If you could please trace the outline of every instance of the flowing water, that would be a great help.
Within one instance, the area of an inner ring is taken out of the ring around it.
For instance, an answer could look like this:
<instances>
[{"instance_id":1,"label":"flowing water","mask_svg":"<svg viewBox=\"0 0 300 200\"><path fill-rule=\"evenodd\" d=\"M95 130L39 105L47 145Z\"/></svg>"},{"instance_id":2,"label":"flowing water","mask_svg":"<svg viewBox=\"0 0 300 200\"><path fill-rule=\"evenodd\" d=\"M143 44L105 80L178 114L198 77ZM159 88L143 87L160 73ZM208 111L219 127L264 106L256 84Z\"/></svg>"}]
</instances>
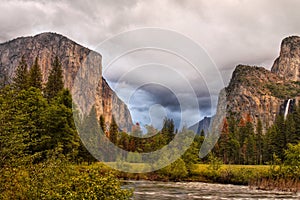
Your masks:
<instances>
[{"instance_id":1,"label":"flowing water","mask_svg":"<svg viewBox=\"0 0 300 200\"><path fill-rule=\"evenodd\" d=\"M288 99L286 106L284 116L285 121L289 112L289 110L291 99Z\"/></svg>"},{"instance_id":2,"label":"flowing water","mask_svg":"<svg viewBox=\"0 0 300 200\"><path fill-rule=\"evenodd\" d=\"M231 199L235 200L240 199L300 199L300 194L290 193L286 192L270 191L266 191L251 189L246 186L227 185L221 184L213 184L197 182L176 182L178 183L171 182L133 181L129 181L126 187L134 188L134 200L161 200L194 199L220 199L227 200Z\"/></svg>"}]
</instances>

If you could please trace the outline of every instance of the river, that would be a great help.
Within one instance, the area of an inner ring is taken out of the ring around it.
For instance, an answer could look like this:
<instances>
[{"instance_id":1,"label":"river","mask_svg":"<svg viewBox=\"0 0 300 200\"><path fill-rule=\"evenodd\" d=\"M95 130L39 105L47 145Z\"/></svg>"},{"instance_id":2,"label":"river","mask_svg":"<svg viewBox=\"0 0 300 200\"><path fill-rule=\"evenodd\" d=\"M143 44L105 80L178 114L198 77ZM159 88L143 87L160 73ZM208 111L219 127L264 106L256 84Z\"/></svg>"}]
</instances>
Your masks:
<instances>
[{"instance_id":1,"label":"river","mask_svg":"<svg viewBox=\"0 0 300 200\"><path fill-rule=\"evenodd\" d=\"M213 184L197 182L173 182L139 181L129 181L126 187L134 188L134 200L158 200L191 199L224 199L222 200L231 199L229 200L247 199L300 199L300 194L290 193L286 192L270 191L266 191L251 189L246 186L242 186L219 184Z\"/></svg>"}]
</instances>

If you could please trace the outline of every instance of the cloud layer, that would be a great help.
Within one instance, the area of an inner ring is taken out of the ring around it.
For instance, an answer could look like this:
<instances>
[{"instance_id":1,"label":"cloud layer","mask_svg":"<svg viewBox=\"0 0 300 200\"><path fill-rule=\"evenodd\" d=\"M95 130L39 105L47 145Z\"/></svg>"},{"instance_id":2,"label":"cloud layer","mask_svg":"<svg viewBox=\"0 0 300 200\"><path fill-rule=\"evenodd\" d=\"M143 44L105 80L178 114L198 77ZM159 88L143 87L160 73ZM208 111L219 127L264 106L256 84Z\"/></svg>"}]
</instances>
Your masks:
<instances>
[{"instance_id":1,"label":"cloud layer","mask_svg":"<svg viewBox=\"0 0 300 200\"><path fill-rule=\"evenodd\" d=\"M123 1L119 0L91 0L87 1L75 0L67 0L63 1L57 0L50 1L42 0L2 0L0 6L0 43L16 37L34 35L38 33L48 31L60 33L92 49L96 48L99 43L121 32L144 27L159 27L176 31L189 37L205 49L217 66L223 76L225 83L227 83L235 66L239 63L264 66L270 68L274 59L278 56L280 43L283 38L290 35L300 35L300 17L299 13L300 1L296 0L255 0L251 1L241 0L226 0L222 1L214 0L207 1L203 0L167 0L163 1L159 0L146 1L138 0ZM193 122L209 114L209 103L206 89L198 89L197 96L204 111L200 116L193 116ZM171 104L177 101L166 101L158 88L156 98L145 95L145 101L161 104L169 110L174 111ZM119 77L107 74L112 84ZM147 94L149 89L144 88ZM131 104L133 108L138 106ZM185 112L191 112L193 108Z\"/></svg>"}]
</instances>

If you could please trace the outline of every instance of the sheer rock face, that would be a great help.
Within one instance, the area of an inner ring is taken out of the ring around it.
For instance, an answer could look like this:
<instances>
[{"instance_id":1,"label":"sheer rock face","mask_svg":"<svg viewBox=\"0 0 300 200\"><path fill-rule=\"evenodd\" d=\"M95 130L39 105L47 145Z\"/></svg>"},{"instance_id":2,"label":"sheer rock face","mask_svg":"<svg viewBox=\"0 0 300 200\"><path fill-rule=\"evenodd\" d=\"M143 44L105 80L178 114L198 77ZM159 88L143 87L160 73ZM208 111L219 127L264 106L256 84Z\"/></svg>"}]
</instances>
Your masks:
<instances>
[{"instance_id":1,"label":"sheer rock face","mask_svg":"<svg viewBox=\"0 0 300 200\"><path fill-rule=\"evenodd\" d=\"M288 99L294 99L297 104L300 96L300 84L296 81L300 81L299 75L300 65L300 37L293 36L284 39L281 45L281 49L280 56L275 61L271 71L261 67L238 65L234 71L229 85L225 88L226 94L226 116L229 117L231 115L238 120L243 119L244 121L251 120L255 128L259 119L262 121L264 131L273 124L277 115L285 110L286 103ZM216 125L212 125L214 129Z\"/></svg>"},{"instance_id":2,"label":"sheer rock face","mask_svg":"<svg viewBox=\"0 0 300 200\"><path fill-rule=\"evenodd\" d=\"M43 77L43 81L45 84L52 66L51 64L54 60L55 56L58 56L62 64L63 72L64 84L66 88L70 89L80 104L79 109L82 111L89 111L94 104L96 110L97 116L104 115L107 123L110 123L113 115L121 129L126 130L130 129L132 125L131 115L127 107L111 89L102 76L101 55L84 47L61 35L53 33L44 33L31 37L23 37L15 39L5 43L0 44L0 71L5 73L11 80L22 56L24 55L28 65L30 67L36 57L38 58ZM85 80L84 84L78 85L74 84L81 79ZM77 76L78 71L82 75ZM89 104L94 101L93 105Z\"/></svg>"},{"instance_id":3,"label":"sheer rock face","mask_svg":"<svg viewBox=\"0 0 300 200\"><path fill-rule=\"evenodd\" d=\"M281 46L280 56L276 59L274 63L271 71L275 73L281 77L287 80L296 81L300 81L300 37L296 36L292 36L287 38L286 38L282 41Z\"/></svg>"},{"instance_id":4,"label":"sheer rock face","mask_svg":"<svg viewBox=\"0 0 300 200\"><path fill-rule=\"evenodd\" d=\"M194 131L195 133L200 135L202 130L203 130L205 135L209 132L209 128L211 121L211 117L204 117L204 119L203 119L190 127L187 129Z\"/></svg>"},{"instance_id":5,"label":"sheer rock face","mask_svg":"<svg viewBox=\"0 0 300 200\"><path fill-rule=\"evenodd\" d=\"M227 103L226 110L227 116L232 115L238 119L249 120L249 118L254 125L256 125L259 119L261 120L265 131L275 120L276 116L279 112L280 108L284 101L284 99L275 96L269 88L274 84L282 84L283 82L281 78L277 76L273 73L263 68L258 67L244 66L240 65L236 67L231 80L226 90L226 99Z\"/></svg>"}]
</instances>

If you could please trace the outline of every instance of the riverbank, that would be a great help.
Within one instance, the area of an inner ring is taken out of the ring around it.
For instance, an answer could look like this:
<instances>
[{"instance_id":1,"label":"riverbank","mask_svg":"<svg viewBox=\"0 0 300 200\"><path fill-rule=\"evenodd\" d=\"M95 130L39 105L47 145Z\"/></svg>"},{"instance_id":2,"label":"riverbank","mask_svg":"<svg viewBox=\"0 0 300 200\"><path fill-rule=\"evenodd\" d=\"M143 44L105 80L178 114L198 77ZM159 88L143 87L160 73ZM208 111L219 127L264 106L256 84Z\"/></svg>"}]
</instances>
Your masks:
<instances>
[{"instance_id":1,"label":"riverbank","mask_svg":"<svg viewBox=\"0 0 300 200\"><path fill-rule=\"evenodd\" d=\"M206 164L195 164L189 172L188 175L177 178L173 178L161 171L160 170L155 172L134 174L121 172L117 172L117 176L122 179L127 180L140 180L163 181L172 181L176 182L183 181L197 182L216 183L226 184L243 185L248 185L254 179L264 176L268 173L269 166L239 165L223 165L218 169L211 169L210 165Z\"/></svg>"},{"instance_id":2,"label":"riverbank","mask_svg":"<svg viewBox=\"0 0 300 200\"><path fill-rule=\"evenodd\" d=\"M252 189L247 186L234 185L228 184L217 184L198 182L171 182L149 181L145 181L126 181L126 187L134 190L134 199L137 200L166 200L173 199L171 200L192 199L229 199L227 200L233 199L299 199L299 194L297 194L290 192L268 191Z\"/></svg>"},{"instance_id":3,"label":"riverbank","mask_svg":"<svg viewBox=\"0 0 300 200\"><path fill-rule=\"evenodd\" d=\"M300 183L299 179L295 178L275 178L271 171L271 166L267 165L221 165L217 168L213 168L210 164L194 164L187 175L176 179L170 177L169 175L165 174L163 170L147 173L132 173L120 172L112 169L101 163L96 163L88 167L96 168L100 167L102 171L113 171L116 177L122 180L138 180L157 181L168 182L166 181L179 182L183 181L190 182L217 183L222 184L228 184L250 186L251 188L263 190L277 190L291 192L295 192L300 191ZM133 167L138 167L135 165L142 165L140 164L129 163Z\"/></svg>"}]
</instances>

